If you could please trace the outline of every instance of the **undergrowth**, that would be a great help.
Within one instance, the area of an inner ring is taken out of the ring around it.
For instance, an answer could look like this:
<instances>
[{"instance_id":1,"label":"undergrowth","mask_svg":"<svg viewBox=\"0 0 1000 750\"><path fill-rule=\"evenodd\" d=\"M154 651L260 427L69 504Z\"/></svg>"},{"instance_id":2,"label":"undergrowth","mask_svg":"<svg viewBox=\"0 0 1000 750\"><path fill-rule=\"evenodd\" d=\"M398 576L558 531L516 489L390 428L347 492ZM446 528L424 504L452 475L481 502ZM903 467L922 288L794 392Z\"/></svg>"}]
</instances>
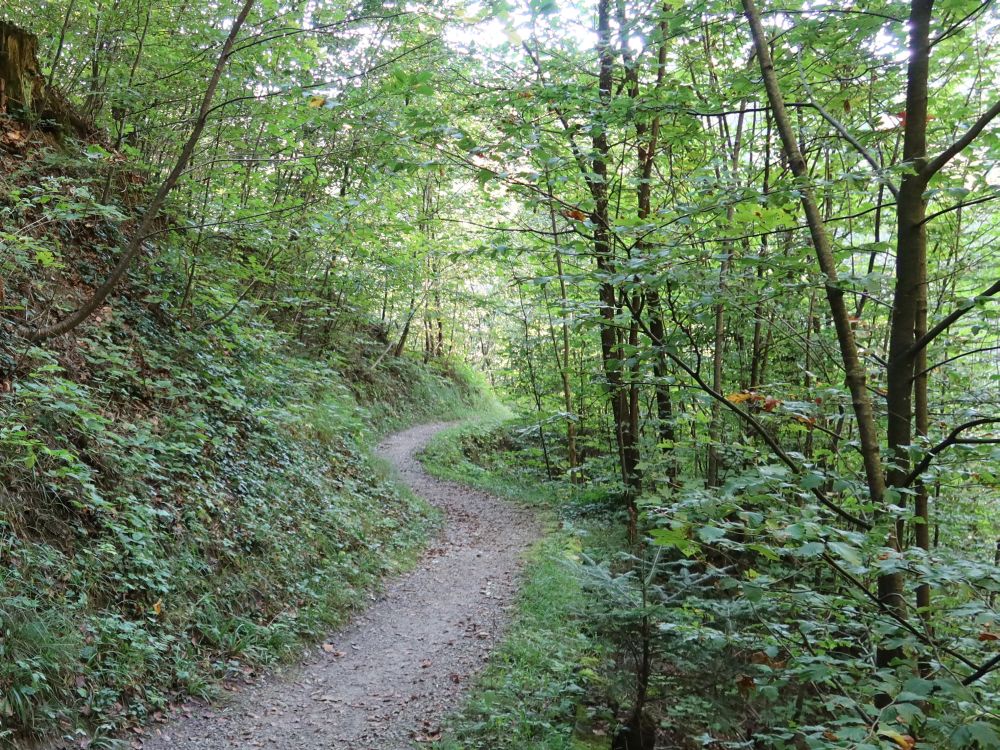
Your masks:
<instances>
[{"instance_id":1,"label":"undergrowth","mask_svg":"<svg viewBox=\"0 0 1000 750\"><path fill-rule=\"evenodd\" d=\"M955 680L882 682L895 701L870 722L847 694L845 682L874 691L854 676L867 655L849 649L847 637L860 627L857 602L843 592L829 621L810 621L807 613L820 595L785 594L774 587L766 572L778 554L752 556L731 540L720 552L718 530L701 514L724 501L723 489L711 495L691 483L676 492L703 499L681 505L686 522L698 527L691 536L677 534L667 524L660 504L644 503L645 544L631 550L619 530L626 528L612 496L593 484L586 490L546 479L536 433L514 421L492 420L446 432L424 452L431 473L472 484L541 509L554 530L533 553L514 624L460 713L453 717L438 750L469 748L538 748L543 749L661 747L722 750L743 748L884 750L923 747L907 731L911 725L933 738L927 747L996 748L998 735L987 710L971 721L947 713L945 701L958 694L971 706L981 697ZM794 541L801 534L796 524L778 527ZM793 651L798 642L805 643L805 655Z\"/></svg>"},{"instance_id":2,"label":"undergrowth","mask_svg":"<svg viewBox=\"0 0 1000 750\"><path fill-rule=\"evenodd\" d=\"M259 667L295 657L303 644L343 622L381 577L409 565L436 517L425 503L401 493L369 451L379 431L433 414L458 415L474 390L452 387L446 379L412 363L378 375L385 381L409 376L413 393L394 383L399 398L380 420L361 404L335 368L295 354L263 330L214 351L183 335L145 342L146 372L130 363L135 341L106 338L88 359L89 377L69 372L50 354L34 350L15 394L2 397L0 517L0 622L0 693L4 739L142 722L185 695L207 695L219 679L245 677Z\"/></svg>"}]
</instances>

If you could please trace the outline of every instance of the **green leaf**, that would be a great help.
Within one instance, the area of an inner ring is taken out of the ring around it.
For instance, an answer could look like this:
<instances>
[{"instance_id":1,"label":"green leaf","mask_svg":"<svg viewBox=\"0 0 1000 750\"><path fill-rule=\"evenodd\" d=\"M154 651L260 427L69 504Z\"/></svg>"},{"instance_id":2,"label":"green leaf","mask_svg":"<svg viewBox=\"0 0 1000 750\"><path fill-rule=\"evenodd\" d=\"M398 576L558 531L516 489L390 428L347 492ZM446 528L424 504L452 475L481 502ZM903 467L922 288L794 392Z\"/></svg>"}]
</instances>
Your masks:
<instances>
[{"instance_id":1,"label":"green leaf","mask_svg":"<svg viewBox=\"0 0 1000 750\"><path fill-rule=\"evenodd\" d=\"M690 543L685 529L657 528L650 531L650 535L654 543L660 546L672 547L678 547Z\"/></svg>"},{"instance_id":2,"label":"green leaf","mask_svg":"<svg viewBox=\"0 0 1000 750\"><path fill-rule=\"evenodd\" d=\"M855 547L842 542L828 542L826 546L838 556L854 566L862 566L862 561L859 552Z\"/></svg>"},{"instance_id":3,"label":"green leaf","mask_svg":"<svg viewBox=\"0 0 1000 750\"><path fill-rule=\"evenodd\" d=\"M712 526L703 526L698 529L697 534L702 541L710 543L716 541L725 537L727 532L723 529Z\"/></svg>"},{"instance_id":4,"label":"green leaf","mask_svg":"<svg viewBox=\"0 0 1000 750\"><path fill-rule=\"evenodd\" d=\"M997 750L1000 746L1000 737L991 725L981 721L977 721L959 728L951 738L957 747L965 747L970 743L977 742L979 750Z\"/></svg>"}]
</instances>

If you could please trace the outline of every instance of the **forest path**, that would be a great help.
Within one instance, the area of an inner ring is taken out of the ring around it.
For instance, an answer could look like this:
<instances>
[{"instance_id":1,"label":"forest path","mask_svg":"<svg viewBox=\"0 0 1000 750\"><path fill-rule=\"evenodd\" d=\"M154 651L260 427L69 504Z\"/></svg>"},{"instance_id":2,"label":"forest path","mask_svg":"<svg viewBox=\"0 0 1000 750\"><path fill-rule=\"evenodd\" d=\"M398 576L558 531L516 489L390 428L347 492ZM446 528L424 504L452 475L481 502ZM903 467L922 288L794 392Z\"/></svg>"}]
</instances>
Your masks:
<instances>
[{"instance_id":1,"label":"forest path","mask_svg":"<svg viewBox=\"0 0 1000 750\"><path fill-rule=\"evenodd\" d=\"M390 581L378 601L325 642L330 644L298 668L242 692L220 708L193 707L189 715L150 731L143 745L146 750L218 750L236 748L403 750L417 741L435 739L443 716L458 706L466 685L501 638L517 588L523 553L541 533L532 514L488 494L460 485L434 479L424 471L415 456L444 425L432 424L412 428L388 438L379 448L379 455L393 464L403 482L419 495L445 512L447 524L412 572Z\"/></svg>"}]
</instances>

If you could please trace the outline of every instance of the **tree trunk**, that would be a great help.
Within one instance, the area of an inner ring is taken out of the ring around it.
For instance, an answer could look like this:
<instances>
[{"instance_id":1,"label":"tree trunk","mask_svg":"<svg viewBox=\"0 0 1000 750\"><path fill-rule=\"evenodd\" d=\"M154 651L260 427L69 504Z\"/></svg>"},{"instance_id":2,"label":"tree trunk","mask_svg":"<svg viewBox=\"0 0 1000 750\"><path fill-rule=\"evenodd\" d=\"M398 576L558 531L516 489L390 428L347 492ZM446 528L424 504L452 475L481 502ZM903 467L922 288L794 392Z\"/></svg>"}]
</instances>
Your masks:
<instances>
[{"instance_id":1,"label":"tree trunk","mask_svg":"<svg viewBox=\"0 0 1000 750\"><path fill-rule=\"evenodd\" d=\"M897 203L897 233L895 283L889 338L889 353L887 371L887 448L891 461L886 481L890 487L901 486L910 469L908 449L912 441L914 379L916 359L911 349L916 339L918 301L926 278L925 190L928 183L921 173L926 157L927 88L930 51L929 39L933 0L915 0L911 5L909 24L909 59L907 72L906 121L904 128L903 160L914 165L902 176ZM879 577L879 596L885 605L900 614L905 613L902 575L896 574ZM875 656L878 667L887 667L903 656L900 648L880 648ZM900 550L904 542L904 524L898 521L891 544ZM900 505L906 503L900 494L893 502Z\"/></svg>"},{"instance_id":2,"label":"tree trunk","mask_svg":"<svg viewBox=\"0 0 1000 750\"><path fill-rule=\"evenodd\" d=\"M669 373L666 358L659 343L664 341L665 332L658 288L650 287L644 292L644 300L647 306L648 327L656 350L656 354L653 366L655 398L658 428L658 439L671 453L667 474L671 482L677 477L677 462L672 455L674 448L674 438L672 406L667 378ZM651 200L652 174L659 143L660 115L656 114L647 126L641 116L637 116L634 124L636 133L636 154L639 177L637 188L637 218L641 221L648 219L652 213ZM668 25L666 19L669 7L665 6L661 8L663 15L659 24L659 30L661 37L658 49L654 92L661 91L666 71ZM622 54L626 62L626 70L630 97L635 100L639 99L639 73L637 67L629 65L630 56L626 31L628 25L621 18ZM641 237L636 243L636 251L641 258L649 248Z\"/></svg>"},{"instance_id":3,"label":"tree trunk","mask_svg":"<svg viewBox=\"0 0 1000 750\"><path fill-rule=\"evenodd\" d=\"M771 56L767 38L753 0L742 0L746 16L749 22L760 67L775 123L793 174L800 180L799 188L803 210L805 214L818 264L825 278L824 287L835 329L858 427L861 451L869 493L873 502L882 503L885 493L885 479L882 471L874 411L867 389L865 369L861 361L849 314L845 303L843 290L838 286L839 279L833 249L811 187L808 182L808 169L798 145L794 130L788 117Z\"/></svg>"},{"instance_id":4,"label":"tree trunk","mask_svg":"<svg viewBox=\"0 0 1000 750\"><path fill-rule=\"evenodd\" d=\"M570 481L578 484L582 479L578 471L579 463L576 440L576 418L574 414L573 394L570 376L570 337L569 324L566 318L568 313L567 302L567 291L562 254L560 247L554 199L547 171L546 178L550 225L554 250L554 256L559 283L561 324L561 350L555 339L555 332L550 320L550 329L553 337L554 359L560 375L563 397L564 409L566 413L566 429L567 451Z\"/></svg>"},{"instance_id":5,"label":"tree trunk","mask_svg":"<svg viewBox=\"0 0 1000 750\"><path fill-rule=\"evenodd\" d=\"M602 321L600 332L602 361L607 381L612 410L613 428L618 451L622 477L628 496L628 507L634 525L635 507L635 496L642 486L637 466L638 462L636 438L631 429L628 392L624 389L622 376L624 356L615 320L617 307L617 290L610 278L616 268L609 217L608 162L610 149L605 122L593 124L593 159L592 170L596 177L589 182L595 205L590 217L594 228L594 249L597 266L603 277L598 288ZM598 0L598 17L599 92L602 105L602 113L606 113L611 102L613 79L613 56L610 41L610 0Z\"/></svg>"},{"instance_id":6,"label":"tree trunk","mask_svg":"<svg viewBox=\"0 0 1000 750\"><path fill-rule=\"evenodd\" d=\"M37 57L38 41L36 36L12 24L0 20L0 113L10 113L30 123L42 122L79 136L88 135L92 129L91 123L77 113L55 89L49 85L41 74Z\"/></svg>"}]
</instances>

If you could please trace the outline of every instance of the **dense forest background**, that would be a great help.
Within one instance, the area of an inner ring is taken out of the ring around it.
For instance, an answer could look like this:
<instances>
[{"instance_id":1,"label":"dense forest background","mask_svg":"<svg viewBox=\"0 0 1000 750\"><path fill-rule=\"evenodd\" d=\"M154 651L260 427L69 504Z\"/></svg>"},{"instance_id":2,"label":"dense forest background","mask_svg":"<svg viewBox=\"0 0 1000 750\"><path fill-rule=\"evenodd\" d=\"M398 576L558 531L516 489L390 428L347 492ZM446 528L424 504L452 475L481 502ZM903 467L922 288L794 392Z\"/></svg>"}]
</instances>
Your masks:
<instances>
[{"instance_id":1,"label":"dense forest background","mask_svg":"<svg viewBox=\"0 0 1000 750\"><path fill-rule=\"evenodd\" d=\"M0 6L0 623L0 736L11 742L58 731L98 737L152 716L179 695L206 692L212 680L275 661L342 620L372 580L410 559L434 518L416 499L398 497L366 451L381 434L408 423L493 409L490 390L518 408L519 418L459 438L466 471L510 474L561 499L563 527L597 525L576 537L574 578L589 604L575 615L602 655L576 670L540 715L578 735L606 712L616 747L797 748L999 748L1000 380L997 130L1000 15L992 1L919 0L870 4L505 0L490 3L50 0ZM508 736L465 746L531 746Z\"/></svg>"}]
</instances>

